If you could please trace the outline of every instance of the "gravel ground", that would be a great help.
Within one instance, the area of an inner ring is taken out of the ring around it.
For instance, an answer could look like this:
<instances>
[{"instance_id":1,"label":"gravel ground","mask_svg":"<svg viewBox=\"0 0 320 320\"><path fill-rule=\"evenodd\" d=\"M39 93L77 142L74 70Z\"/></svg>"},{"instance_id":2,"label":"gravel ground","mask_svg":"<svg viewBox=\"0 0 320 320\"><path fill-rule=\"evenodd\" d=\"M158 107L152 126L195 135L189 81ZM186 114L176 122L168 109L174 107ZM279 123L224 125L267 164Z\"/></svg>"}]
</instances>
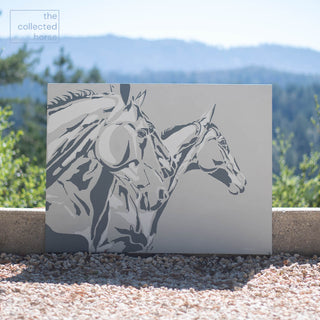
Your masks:
<instances>
[{"instance_id":1,"label":"gravel ground","mask_svg":"<svg viewBox=\"0 0 320 320\"><path fill-rule=\"evenodd\" d=\"M159 255L145 257L111 254L89 254L85 253L67 254L52 254L21 256L1 253L0 258L0 319L150 319L320 319L320 258L285 254L267 257L257 256L237 256L229 257L207 256Z\"/></svg>"}]
</instances>

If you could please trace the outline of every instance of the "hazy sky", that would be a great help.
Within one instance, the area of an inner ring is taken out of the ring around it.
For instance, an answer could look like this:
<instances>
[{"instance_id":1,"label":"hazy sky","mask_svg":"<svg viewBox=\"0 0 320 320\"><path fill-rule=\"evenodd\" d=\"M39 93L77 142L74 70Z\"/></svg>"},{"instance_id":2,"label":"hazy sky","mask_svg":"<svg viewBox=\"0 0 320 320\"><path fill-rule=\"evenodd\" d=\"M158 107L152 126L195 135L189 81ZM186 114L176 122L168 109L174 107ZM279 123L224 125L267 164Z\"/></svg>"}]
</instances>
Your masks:
<instances>
[{"instance_id":1,"label":"hazy sky","mask_svg":"<svg viewBox=\"0 0 320 320\"><path fill-rule=\"evenodd\" d=\"M195 40L224 47L254 45L265 43L271 43L313 48L320 51L320 0L192 0L85 0L35 0L31 1L19 0L7 0L0 3L0 9L3 13L0 17L0 37L9 37L9 10L26 9L32 10L49 9L55 9L60 10L60 18L61 36L92 35L99 35L112 34L135 38L140 37L149 39L170 38L189 40Z\"/></svg>"}]
</instances>

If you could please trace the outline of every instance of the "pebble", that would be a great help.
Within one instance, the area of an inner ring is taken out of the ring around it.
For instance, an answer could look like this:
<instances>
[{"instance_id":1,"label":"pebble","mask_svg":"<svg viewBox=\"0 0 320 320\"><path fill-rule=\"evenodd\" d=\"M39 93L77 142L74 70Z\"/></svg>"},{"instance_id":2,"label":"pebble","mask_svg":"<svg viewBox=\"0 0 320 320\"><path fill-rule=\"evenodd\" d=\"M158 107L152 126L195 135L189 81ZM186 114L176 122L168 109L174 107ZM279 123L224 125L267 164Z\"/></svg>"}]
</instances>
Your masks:
<instances>
[{"instance_id":1,"label":"pebble","mask_svg":"<svg viewBox=\"0 0 320 320\"><path fill-rule=\"evenodd\" d=\"M269 256L190 256L167 254L152 255L147 257L105 253L93 254L80 252L72 254L68 253L18 256L19 255L0 253L0 320L24 319L201 319L318 319L320 312L320 260L319 256L306 257L296 254L292 255L287 253Z\"/></svg>"}]
</instances>

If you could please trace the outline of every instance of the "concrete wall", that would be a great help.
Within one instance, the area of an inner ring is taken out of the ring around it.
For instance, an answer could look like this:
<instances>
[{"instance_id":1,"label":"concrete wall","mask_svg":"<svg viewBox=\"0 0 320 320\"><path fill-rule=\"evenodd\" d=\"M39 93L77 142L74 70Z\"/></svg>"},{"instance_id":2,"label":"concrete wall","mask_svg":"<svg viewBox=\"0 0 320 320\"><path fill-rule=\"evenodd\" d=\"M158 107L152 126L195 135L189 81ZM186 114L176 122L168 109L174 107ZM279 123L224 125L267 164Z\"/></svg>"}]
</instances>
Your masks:
<instances>
[{"instance_id":1,"label":"concrete wall","mask_svg":"<svg viewBox=\"0 0 320 320\"><path fill-rule=\"evenodd\" d=\"M297 253L307 255L320 255L320 208L273 208L272 214L273 216L273 253L287 252L290 253ZM19 254L38 253L44 252L45 231L45 209L14 209L0 208L0 252L6 252Z\"/></svg>"},{"instance_id":2,"label":"concrete wall","mask_svg":"<svg viewBox=\"0 0 320 320\"><path fill-rule=\"evenodd\" d=\"M273 208L273 252L278 253L283 252L296 253L308 255L314 255L312 254L320 255L320 208Z\"/></svg>"},{"instance_id":3,"label":"concrete wall","mask_svg":"<svg viewBox=\"0 0 320 320\"><path fill-rule=\"evenodd\" d=\"M19 254L36 253L44 252L45 230L45 209L30 209L0 208L0 252L15 253Z\"/></svg>"}]
</instances>

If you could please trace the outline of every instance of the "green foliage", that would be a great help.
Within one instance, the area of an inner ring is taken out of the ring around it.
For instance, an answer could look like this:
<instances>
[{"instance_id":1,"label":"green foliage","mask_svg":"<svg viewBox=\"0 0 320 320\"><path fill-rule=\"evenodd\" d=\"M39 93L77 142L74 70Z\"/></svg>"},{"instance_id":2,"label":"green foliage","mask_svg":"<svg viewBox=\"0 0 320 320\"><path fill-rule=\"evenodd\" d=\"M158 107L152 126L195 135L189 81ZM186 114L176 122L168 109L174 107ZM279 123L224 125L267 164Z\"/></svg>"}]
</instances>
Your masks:
<instances>
[{"instance_id":1,"label":"green foliage","mask_svg":"<svg viewBox=\"0 0 320 320\"><path fill-rule=\"evenodd\" d=\"M23 110L18 114L21 114L24 121L20 126L26 133L26 135L20 135L16 145L21 149L23 154L28 154L34 163L45 165L45 132L43 128L45 128L45 108L43 103L42 106L42 111L38 103L29 97L21 99L23 98L13 98L0 98L0 105L13 105L15 110ZM4 59L0 59L0 85L7 85L21 83L27 78L39 82L41 77L31 72L32 68L38 61L37 53L38 55L41 50L28 50L26 46L24 46L18 50L18 52ZM31 120L30 114L35 114L35 118Z\"/></svg>"},{"instance_id":2,"label":"green foliage","mask_svg":"<svg viewBox=\"0 0 320 320\"><path fill-rule=\"evenodd\" d=\"M9 118L12 114L12 111L10 107L0 108L0 184L0 206L7 207L37 207L45 205L45 169L31 164L29 158L21 154L17 148L17 144L24 133L21 131L15 132L9 128L13 125L9 122ZM9 131L6 135L3 131Z\"/></svg>"},{"instance_id":3,"label":"green foliage","mask_svg":"<svg viewBox=\"0 0 320 320\"><path fill-rule=\"evenodd\" d=\"M273 207L320 207L320 152L314 149L313 144L309 145L311 150L309 155L304 154L302 160L299 164L299 174L296 174L296 168L288 166L287 161L288 150L290 150L293 137L292 133L287 140L282 132L280 134L280 129L276 129L276 139L273 143L274 150L278 153L279 159L279 165L280 171L279 175L273 174L273 187L272 191L273 201ZM315 97L316 107L316 117L312 117L311 121L315 128L320 129L320 109L317 97Z\"/></svg>"},{"instance_id":4,"label":"green foliage","mask_svg":"<svg viewBox=\"0 0 320 320\"><path fill-rule=\"evenodd\" d=\"M12 125L8 118L12 115L12 111L10 107L0 108L0 202L0 206L9 207L29 207L44 206L45 202L45 170L34 165L30 162L29 158L19 152L17 146L23 135L21 130L15 132L11 129ZM37 76L30 72L32 66L37 62L37 58L34 58L34 54L40 51L28 50L24 45L17 53L10 56L5 59L0 59L0 85L7 85L17 83L21 83L27 77L37 81ZM7 98L0 100L0 104L14 103L22 106L30 102L30 99Z\"/></svg>"},{"instance_id":5,"label":"green foliage","mask_svg":"<svg viewBox=\"0 0 320 320\"><path fill-rule=\"evenodd\" d=\"M314 96L316 106L315 111L316 112L316 116L315 117L311 117L311 121L314 126L317 130L320 135L320 120L319 122L320 116L320 106L319 104L317 95Z\"/></svg>"},{"instance_id":6,"label":"green foliage","mask_svg":"<svg viewBox=\"0 0 320 320\"><path fill-rule=\"evenodd\" d=\"M26 77L30 77L36 79L36 76L30 71L33 66L39 61L38 57L32 57L42 50L28 50L26 46L24 46L18 50L18 52L10 56L5 59L0 59L0 85L15 83L21 83Z\"/></svg>"},{"instance_id":7,"label":"green foliage","mask_svg":"<svg viewBox=\"0 0 320 320\"><path fill-rule=\"evenodd\" d=\"M282 88L276 85L273 85L273 138L276 139L276 128L281 128L281 132L288 136L289 136L291 132L294 133L294 138L291 142L291 146L287 153L287 164L291 167L295 167L297 171L296 173L300 173L299 165L303 158L303 154L310 154L311 150L311 142L315 148L320 145L320 136L315 126L310 125L310 117L315 114L314 103L314 95L320 92L320 83L306 86L298 85L290 85L284 88ZM273 158L273 172L277 174L280 173L278 153L274 151Z\"/></svg>"},{"instance_id":8,"label":"green foliage","mask_svg":"<svg viewBox=\"0 0 320 320\"><path fill-rule=\"evenodd\" d=\"M21 127L24 132L24 134L21 138L17 144L17 146L21 152L29 157L32 163L37 165L41 167L45 167L46 163L46 108L44 104L38 101L26 101L24 105L22 110L23 123Z\"/></svg>"}]
</instances>

